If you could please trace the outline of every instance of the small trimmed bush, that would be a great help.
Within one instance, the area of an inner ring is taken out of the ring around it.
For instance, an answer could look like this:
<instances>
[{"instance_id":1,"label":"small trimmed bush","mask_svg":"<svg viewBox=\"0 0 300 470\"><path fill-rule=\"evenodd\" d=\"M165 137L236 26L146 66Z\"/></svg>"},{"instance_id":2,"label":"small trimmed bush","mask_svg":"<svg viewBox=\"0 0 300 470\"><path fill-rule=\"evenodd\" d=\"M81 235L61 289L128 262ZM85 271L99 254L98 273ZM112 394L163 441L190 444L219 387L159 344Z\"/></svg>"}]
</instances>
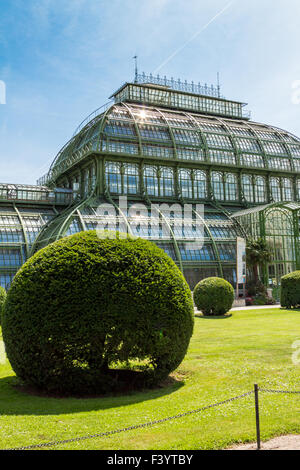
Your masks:
<instances>
[{"instance_id":1,"label":"small trimmed bush","mask_svg":"<svg viewBox=\"0 0 300 470\"><path fill-rule=\"evenodd\" d=\"M160 248L148 241L114 234L115 240L108 231L102 239L98 238L95 230L79 233L62 239L39 251L25 263L15 277L8 293L3 319L3 336L9 361L18 377L26 384L47 392L59 394L84 395L126 390L131 387L157 384L179 366L185 356L193 330L194 314L191 292L182 274L173 261Z\"/></svg>"},{"instance_id":2,"label":"small trimmed bush","mask_svg":"<svg viewBox=\"0 0 300 470\"><path fill-rule=\"evenodd\" d=\"M1 320L3 309L4 304L7 296L6 291L1 285L0 288L0 326L1 324Z\"/></svg>"},{"instance_id":3,"label":"small trimmed bush","mask_svg":"<svg viewBox=\"0 0 300 470\"><path fill-rule=\"evenodd\" d=\"M276 301L271 297L265 294L259 294L255 296L254 296L252 300L252 305L254 306L271 305L275 305L276 303Z\"/></svg>"},{"instance_id":4,"label":"small trimmed bush","mask_svg":"<svg viewBox=\"0 0 300 470\"><path fill-rule=\"evenodd\" d=\"M282 277L281 280L281 306L287 308L300 308L300 271L296 271Z\"/></svg>"},{"instance_id":5,"label":"small trimmed bush","mask_svg":"<svg viewBox=\"0 0 300 470\"><path fill-rule=\"evenodd\" d=\"M194 291L194 301L197 308L206 316L220 316L226 314L232 307L234 300L234 290L231 284L222 278L211 277L203 280L199 282Z\"/></svg>"}]
</instances>

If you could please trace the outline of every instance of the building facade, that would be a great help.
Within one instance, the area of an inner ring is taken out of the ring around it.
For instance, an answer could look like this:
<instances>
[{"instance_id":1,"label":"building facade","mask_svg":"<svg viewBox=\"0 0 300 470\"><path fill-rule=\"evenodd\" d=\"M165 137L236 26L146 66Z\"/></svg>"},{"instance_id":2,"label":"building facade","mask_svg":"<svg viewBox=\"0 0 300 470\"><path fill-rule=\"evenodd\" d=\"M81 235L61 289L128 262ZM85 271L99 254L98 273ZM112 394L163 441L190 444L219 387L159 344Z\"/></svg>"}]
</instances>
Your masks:
<instances>
[{"instance_id":1,"label":"building facade","mask_svg":"<svg viewBox=\"0 0 300 470\"><path fill-rule=\"evenodd\" d=\"M299 249L300 185L300 139L288 132L269 125L253 122L243 103L224 99L218 88L142 75L136 76L135 82L124 84L111 98L110 102L90 115L79 127L71 139L56 156L47 174L34 186L0 185L0 281L3 286L9 285L15 273L25 260L42 247L67 235L88 229L127 231L131 234L149 239L165 250L180 268L192 288L200 279L210 276L221 276L236 284L236 255L237 237L262 236L273 242L274 259L264 276L268 283L282 275L300 267ZM184 216L186 206L189 210L183 225L177 220Z\"/></svg>"}]
</instances>

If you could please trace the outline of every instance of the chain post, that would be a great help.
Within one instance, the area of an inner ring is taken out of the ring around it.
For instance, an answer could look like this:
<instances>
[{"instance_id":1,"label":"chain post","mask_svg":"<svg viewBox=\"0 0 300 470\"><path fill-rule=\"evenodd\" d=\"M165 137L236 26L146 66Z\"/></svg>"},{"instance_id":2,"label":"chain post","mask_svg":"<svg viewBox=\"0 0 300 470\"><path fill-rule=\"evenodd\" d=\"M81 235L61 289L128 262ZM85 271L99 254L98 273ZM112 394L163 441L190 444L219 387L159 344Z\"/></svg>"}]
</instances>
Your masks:
<instances>
[{"instance_id":1,"label":"chain post","mask_svg":"<svg viewBox=\"0 0 300 470\"><path fill-rule=\"evenodd\" d=\"M256 426L257 446L257 450L261 450L261 445L260 428L260 424L259 405L259 388L257 384L255 384L254 387L255 404L256 420Z\"/></svg>"}]
</instances>

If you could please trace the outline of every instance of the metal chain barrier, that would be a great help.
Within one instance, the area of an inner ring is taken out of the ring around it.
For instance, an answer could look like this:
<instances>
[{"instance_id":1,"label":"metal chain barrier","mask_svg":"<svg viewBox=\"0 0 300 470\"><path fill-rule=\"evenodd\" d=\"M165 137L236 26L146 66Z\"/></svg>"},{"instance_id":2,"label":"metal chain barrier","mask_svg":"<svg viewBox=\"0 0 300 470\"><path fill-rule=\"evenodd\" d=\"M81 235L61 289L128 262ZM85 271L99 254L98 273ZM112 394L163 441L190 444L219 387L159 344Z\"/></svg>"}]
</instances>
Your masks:
<instances>
[{"instance_id":1,"label":"metal chain barrier","mask_svg":"<svg viewBox=\"0 0 300 470\"><path fill-rule=\"evenodd\" d=\"M260 388L256 383L254 386L255 401L256 423L256 432L257 446L257 450L261 450L261 442L260 423L260 419L259 400L259 392L267 393L284 394L300 394L300 391L292 391L280 390L266 389Z\"/></svg>"},{"instance_id":2,"label":"metal chain barrier","mask_svg":"<svg viewBox=\"0 0 300 470\"><path fill-rule=\"evenodd\" d=\"M248 396L253 394L255 392L251 391L232 398L213 404L197 409L178 414L174 416L161 419L145 423L124 428L96 434L75 438L58 441L49 442L17 448L7 449L3 450L10 451L18 451L35 449L39 449L43 448L52 447L59 445L82 441L96 438L105 437L137 429L147 428L153 426L157 424L161 424L169 421L181 418L191 415L196 414L209 409L223 405Z\"/></svg>"},{"instance_id":3,"label":"metal chain barrier","mask_svg":"<svg viewBox=\"0 0 300 470\"><path fill-rule=\"evenodd\" d=\"M258 390L261 392L270 393L288 394L300 394L300 391L290 391L280 390L264 389L259 388Z\"/></svg>"}]
</instances>

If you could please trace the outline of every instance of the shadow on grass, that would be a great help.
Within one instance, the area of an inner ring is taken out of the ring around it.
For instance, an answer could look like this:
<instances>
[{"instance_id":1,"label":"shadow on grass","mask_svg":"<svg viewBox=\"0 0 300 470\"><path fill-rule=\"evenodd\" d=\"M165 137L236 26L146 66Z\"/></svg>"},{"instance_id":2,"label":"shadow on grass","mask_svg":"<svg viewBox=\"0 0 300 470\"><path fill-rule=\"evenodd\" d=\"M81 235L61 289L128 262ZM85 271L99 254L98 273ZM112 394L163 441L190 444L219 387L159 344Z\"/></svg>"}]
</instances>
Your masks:
<instances>
[{"instance_id":1,"label":"shadow on grass","mask_svg":"<svg viewBox=\"0 0 300 470\"><path fill-rule=\"evenodd\" d=\"M73 397L63 398L57 398L40 394L37 392L21 387L18 380L15 376L11 377L0 378L0 415L55 415L95 411L118 407L127 406L150 400L154 400L163 396L171 394L181 388L185 383L170 376L159 386L152 389L148 389L120 394L103 395L98 397L77 398Z\"/></svg>"},{"instance_id":2,"label":"shadow on grass","mask_svg":"<svg viewBox=\"0 0 300 470\"><path fill-rule=\"evenodd\" d=\"M280 307L279 311L280 309L282 312L282 310L290 312L300 313L300 309L298 308L294 308Z\"/></svg>"},{"instance_id":3,"label":"shadow on grass","mask_svg":"<svg viewBox=\"0 0 300 470\"><path fill-rule=\"evenodd\" d=\"M233 316L232 314L228 314L219 316L203 316L205 315L198 313L200 314L195 314L195 318L207 320L213 320L228 319L232 317Z\"/></svg>"}]
</instances>

